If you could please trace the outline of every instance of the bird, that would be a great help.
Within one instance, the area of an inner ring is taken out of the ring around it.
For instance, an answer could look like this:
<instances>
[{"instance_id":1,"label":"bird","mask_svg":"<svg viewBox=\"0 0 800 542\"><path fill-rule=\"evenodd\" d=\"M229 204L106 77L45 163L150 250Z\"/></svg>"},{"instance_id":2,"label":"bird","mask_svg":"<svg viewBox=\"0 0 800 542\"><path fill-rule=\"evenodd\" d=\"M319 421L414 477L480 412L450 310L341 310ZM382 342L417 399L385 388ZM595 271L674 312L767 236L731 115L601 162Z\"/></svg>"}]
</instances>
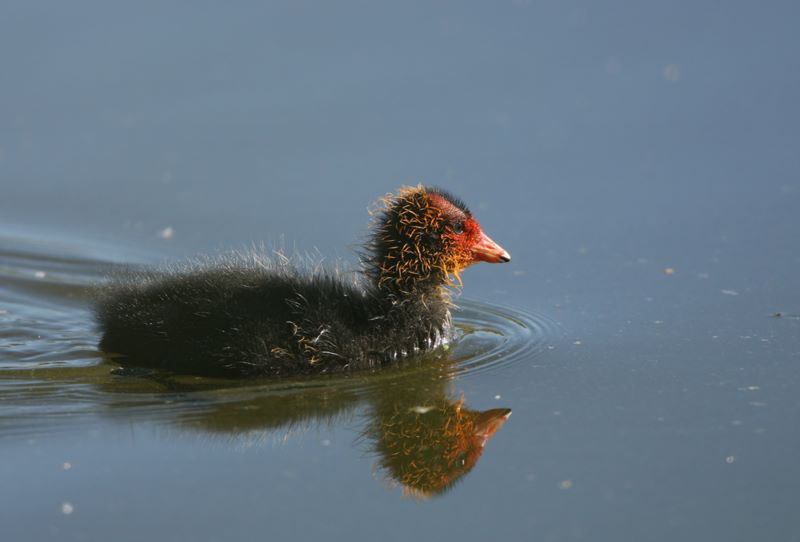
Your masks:
<instances>
[{"instance_id":1,"label":"bird","mask_svg":"<svg viewBox=\"0 0 800 542\"><path fill-rule=\"evenodd\" d=\"M352 273L326 269L307 270L292 263L290 258L269 259L252 255L192 265L182 269L144 272L110 281L95 303L94 313L102 335L98 348L118 365L192 375L231 378L254 378L337 373L380 368L451 343L456 336L451 316L451 293L461 287L461 270L477 262L510 262L510 254L486 234L465 203L442 188L407 185L381 199L359 258L359 267Z\"/></svg>"}]
</instances>

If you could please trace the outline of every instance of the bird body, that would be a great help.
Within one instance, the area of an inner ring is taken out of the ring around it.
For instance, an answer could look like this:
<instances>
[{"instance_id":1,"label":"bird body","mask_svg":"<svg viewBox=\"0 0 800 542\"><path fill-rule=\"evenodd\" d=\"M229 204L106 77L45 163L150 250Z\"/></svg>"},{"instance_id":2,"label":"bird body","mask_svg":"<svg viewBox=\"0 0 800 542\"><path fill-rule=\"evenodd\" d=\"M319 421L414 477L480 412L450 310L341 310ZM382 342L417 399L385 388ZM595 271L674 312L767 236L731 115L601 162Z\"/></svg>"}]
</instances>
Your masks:
<instances>
[{"instance_id":1,"label":"bird body","mask_svg":"<svg viewBox=\"0 0 800 542\"><path fill-rule=\"evenodd\" d=\"M239 377L282 376L374 368L442 345L453 339L448 286L461 269L474 261L508 261L508 254L488 238L463 204L442 191L420 187L402 189L398 195L387 198L362 259L362 271L352 280L344 280L341 273L326 271L304 272L286 262L269 262L256 258L240 258L176 273L142 275L111 286L95 308L103 335L99 347L122 363L190 374Z\"/></svg>"}]
</instances>

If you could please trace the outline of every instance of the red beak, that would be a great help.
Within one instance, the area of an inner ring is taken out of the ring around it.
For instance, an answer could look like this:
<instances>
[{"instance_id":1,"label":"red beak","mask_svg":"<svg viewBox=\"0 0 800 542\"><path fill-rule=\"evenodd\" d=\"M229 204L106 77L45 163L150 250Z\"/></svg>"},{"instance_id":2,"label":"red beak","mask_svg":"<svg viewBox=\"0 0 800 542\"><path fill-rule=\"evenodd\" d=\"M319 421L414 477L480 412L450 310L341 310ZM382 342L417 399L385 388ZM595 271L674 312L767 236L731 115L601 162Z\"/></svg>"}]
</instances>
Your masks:
<instances>
[{"instance_id":1,"label":"red beak","mask_svg":"<svg viewBox=\"0 0 800 542\"><path fill-rule=\"evenodd\" d=\"M511 258L508 252L496 243L481 230L478 237L477 241L472 245L471 249L474 261L482 261L492 263L509 262Z\"/></svg>"},{"instance_id":2,"label":"red beak","mask_svg":"<svg viewBox=\"0 0 800 542\"><path fill-rule=\"evenodd\" d=\"M475 436L482 438L481 446L484 446L490 437L507 421L511 414L511 410L507 408L498 408L478 413L475 419Z\"/></svg>"}]
</instances>

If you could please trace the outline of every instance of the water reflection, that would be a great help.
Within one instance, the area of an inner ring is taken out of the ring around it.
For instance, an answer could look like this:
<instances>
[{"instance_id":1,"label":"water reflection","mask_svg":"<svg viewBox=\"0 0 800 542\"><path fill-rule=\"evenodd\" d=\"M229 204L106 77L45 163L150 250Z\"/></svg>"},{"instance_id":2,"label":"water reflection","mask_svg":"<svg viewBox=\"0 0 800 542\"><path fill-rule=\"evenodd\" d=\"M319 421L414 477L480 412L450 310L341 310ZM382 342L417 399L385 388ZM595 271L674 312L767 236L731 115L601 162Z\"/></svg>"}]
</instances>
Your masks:
<instances>
[{"instance_id":1,"label":"water reflection","mask_svg":"<svg viewBox=\"0 0 800 542\"><path fill-rule=\"evenodd\" d=\"M404 494L425 498L446 492L476 465L488 440L503 424L511 414L511 410L506 408L493 409L481 412L467 409L463 399L455 401L443 397L428 406L412 406L402 401L395 403L381 401L381 406L365 434L370 440L374 451L378 457L378 463L385 474L404 488Z\"/></svg>"},{"instance_id":2,"label":"water reflection","mask_svg":"<svg viewBox=\"0 0 800 542\"><path fill-rule=\"evenodd\" d=\"M475 467L488 441L510 416L510 408L498 408L482 411L468 408L465 397L454 394L451 388L455 368L452 362L440 357L416 367L399 369L372 375L333 379L318 379L249 385L195 378L117 371L112 380L101 386L110 398L120 398L111 407L123 407L131 404L125 394L160 391L174 405L160 412L172 427L202 433L214 440L247 441L266 439L280 430L285 434L318 426L338 423L359 428L355 448L368 451L379 470L391 484L402 486L404 495L426 498L444 493Z\"/></svg>"}]
</instances>

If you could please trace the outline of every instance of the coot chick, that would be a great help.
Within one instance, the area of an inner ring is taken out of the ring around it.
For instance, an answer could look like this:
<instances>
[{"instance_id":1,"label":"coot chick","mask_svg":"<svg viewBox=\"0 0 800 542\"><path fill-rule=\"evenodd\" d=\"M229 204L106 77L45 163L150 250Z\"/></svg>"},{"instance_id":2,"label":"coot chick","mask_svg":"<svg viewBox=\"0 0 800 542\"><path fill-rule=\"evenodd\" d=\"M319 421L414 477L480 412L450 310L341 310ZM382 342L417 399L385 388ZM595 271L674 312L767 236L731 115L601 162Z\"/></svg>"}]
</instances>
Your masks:
<instances>
[{"instance_id":1,"label":"coot chick","mask_svg":"<svg viewBox=\"0 0 800 542\"><path fill-rule=\"evenodd\" d=\"M234 377L283 376L371 368L438 347L453 338L448 287L460 280L459 271L475 262L509 262L509 254L485 234L465 204L445 191L421 186L401 188L396 196L386 196L361 258L361 269L354 280L347 280L339 273L324 271L306 272L285 264L242 259L175 273L155 274L124 280L110 287L96 306L96 315L103 334L99 347L122 364L200 375Z\"/></svg>"}]
</instances>

